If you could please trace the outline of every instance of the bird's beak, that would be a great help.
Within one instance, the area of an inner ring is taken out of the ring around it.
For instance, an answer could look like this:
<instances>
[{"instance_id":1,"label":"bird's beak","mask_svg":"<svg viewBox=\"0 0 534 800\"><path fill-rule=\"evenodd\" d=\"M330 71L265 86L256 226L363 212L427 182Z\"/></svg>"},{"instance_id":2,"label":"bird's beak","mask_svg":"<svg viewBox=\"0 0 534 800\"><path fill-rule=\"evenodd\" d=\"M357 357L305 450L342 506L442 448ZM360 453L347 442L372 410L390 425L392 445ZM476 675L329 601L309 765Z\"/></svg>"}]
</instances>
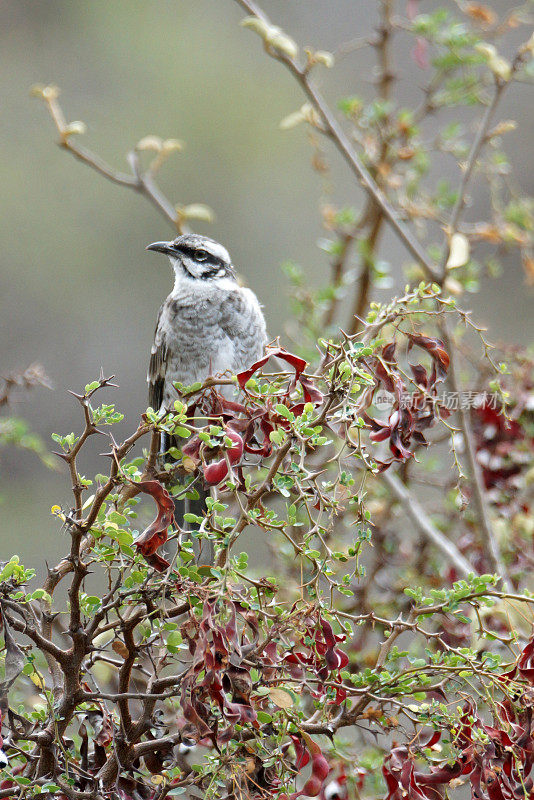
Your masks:
<instances>
[{"instance_id":1,"label":"bird's beak","mask_svg":"<svg viewBox=\"0 0 534 800\"><path fill-rule=\"evenodd\" d=\"M163 253L168 254L173 251L173 242L160 241L149 244L146 248L146 250L149 250Z\"/></svg>"}]
</instances>

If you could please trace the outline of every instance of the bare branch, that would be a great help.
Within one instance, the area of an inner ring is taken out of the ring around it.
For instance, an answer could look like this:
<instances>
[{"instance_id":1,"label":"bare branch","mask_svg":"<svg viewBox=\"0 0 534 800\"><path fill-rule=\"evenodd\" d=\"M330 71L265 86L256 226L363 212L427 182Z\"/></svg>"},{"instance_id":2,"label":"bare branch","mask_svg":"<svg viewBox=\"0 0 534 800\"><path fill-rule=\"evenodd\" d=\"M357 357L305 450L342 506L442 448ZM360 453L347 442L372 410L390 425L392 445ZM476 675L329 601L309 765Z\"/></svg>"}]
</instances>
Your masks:
<instances>
[{"instance_id":1,"label":"bare branch","mask_svg":"<svg viewBox=\"0 0 534 800\"><path fill-rule=\"evenodd\" d=\"M84 163L115 184L130 188L143 195L157 208L176 230L181 231L182 221L177 211L155 183L153 177L148 170L145 174L141 172L137 153L133 150L128 156L133 169L133 175L117 171L97 155L88 149L76 144L73 140L74 133L70 130L58 101L58 91L56 87L46 87L36 92L45 100L60 137L59 146L71 153L74 157Z\"/></svg>"},{"instance_id":2,"label":"bare branch","mask_svg":"<svg viewBox=\"0 0 534 800\"><path fill-rule=\"evenodd\" d=\"M436 280L440 273L424 251L418 240L399 217L398 213L385 196L359 158L348 137L319 91L311 81L307 69L300 66L296 60L289 55L276 50L269 50L269 54L287 66L319 114L324 125L325 131L335 144L362 186L380 208L410 254L414 257L429 279ZM265 14L252 0L235 0L239 5L251 15L267 24L270 24Z\"/></svg>"},{"instance_id":3,"label":"bare branch","mask_svg":"<svg viewBox=\"0 0 534 800\"><path fill-rule=\"evenodd\" d=\"M508 591L511 587L504 564L500 554L500 550L489 515L481 468L477 459L470 417L470 410L460 407L457 411L465 447L465 453L469 473L471 493L478 524L478 531L483 544L484 552L492 570L502 578L504 588ZM450 365L449 380L452 391L456 393L460 392L461 386L458 371L456 348L449 320L443 319L441 324L444 344L450 354Z\"/></svg>"},{"instance_id":4,"label":"bare branch","mask_svg":"<svg viewBox=\"0 0 534 800\"><path fill-rule=\"evenodd\" d=\"M455 545L434 526L423 508L410 491L400 480L397 476L386 471L380 477L392 492L401 505L406 514L419 533L435 545L446 557L451 564L465 577L476 574L476 570L462 554Z\"/></svg>"}]
</instances>

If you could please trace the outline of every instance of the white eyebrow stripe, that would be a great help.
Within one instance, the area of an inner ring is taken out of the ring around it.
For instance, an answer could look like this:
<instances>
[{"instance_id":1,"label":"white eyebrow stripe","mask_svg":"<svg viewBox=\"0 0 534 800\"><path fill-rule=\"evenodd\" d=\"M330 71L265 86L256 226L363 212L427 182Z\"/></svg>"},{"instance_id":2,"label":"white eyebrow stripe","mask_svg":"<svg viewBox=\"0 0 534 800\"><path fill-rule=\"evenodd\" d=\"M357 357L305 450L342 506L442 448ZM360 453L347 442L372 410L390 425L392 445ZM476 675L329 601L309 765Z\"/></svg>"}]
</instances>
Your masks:
<instances>
[{"instance_id":1,"label":"white eyebrow stripe","mask_svg":"<svg viewBox=\"0 0 534 800\"><path fill-rule=\"evenodd\" d=\"M230 263L230 257L228 252L225 247L216 242L206 242L200 245L201 249L204 249L216 258L220 259L226 263Z\"/></svg>"}]
</instances>

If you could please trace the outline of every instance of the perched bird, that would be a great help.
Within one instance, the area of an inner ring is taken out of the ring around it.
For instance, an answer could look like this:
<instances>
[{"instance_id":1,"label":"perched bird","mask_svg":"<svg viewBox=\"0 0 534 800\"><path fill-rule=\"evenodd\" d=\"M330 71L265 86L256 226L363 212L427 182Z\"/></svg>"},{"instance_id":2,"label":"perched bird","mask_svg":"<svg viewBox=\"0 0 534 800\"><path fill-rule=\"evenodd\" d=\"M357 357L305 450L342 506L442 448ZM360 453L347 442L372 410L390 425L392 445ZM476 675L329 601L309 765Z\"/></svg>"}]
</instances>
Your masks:
<instances>
[{"instance_id":1,"label":"perched bird","mask_svg":"<svg viewBox=\"0 0 534 800\"><path fill-rule=\"evenodd\" d=\"M149 385L149 405L156 410L172 410L173 403L178 397L174 382L189 385L226 372L234 374L245 369L262 356L267 339L265 321L260 305L254 293L238 284L229 253L222 245L210 238L196 234L184 234L171 241L151 243L146 249L167 254L175 273L175 287L162 305L159 311L147 378ZM169 443L165 442L163 448L167 450Z\"/></svg>"}]
</instances>

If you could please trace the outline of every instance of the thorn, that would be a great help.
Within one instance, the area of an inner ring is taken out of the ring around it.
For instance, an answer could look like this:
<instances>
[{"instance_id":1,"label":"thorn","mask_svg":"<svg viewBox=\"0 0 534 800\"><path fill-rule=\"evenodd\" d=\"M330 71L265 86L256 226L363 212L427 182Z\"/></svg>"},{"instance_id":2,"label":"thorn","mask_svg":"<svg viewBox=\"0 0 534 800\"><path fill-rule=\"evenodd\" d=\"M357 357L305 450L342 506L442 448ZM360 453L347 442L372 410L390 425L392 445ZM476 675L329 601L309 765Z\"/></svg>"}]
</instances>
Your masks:
<instances>
[{"instance_id":1,"label":"thorn","mask_svg":"<svg viewBox=\"0 0 534 800\"><path fill-rule=\"evenodd\" d=\"M51 612L50 614L46 613L43 613L43 618L48 622L52 622L59 616L64 612L58 611L56 612Z\"/></svg>"},{"instance_id":2,"label":"thorn","mask_svg":"<svg viewBox=\"0 0 534 800\"><path fill-rule=\"evenodd\" d=\"M68 463L70 462L70 454L63 453L55 451L52 451L52 454L57 456L62 459Z\"/></svg>"},{"instance_id":3,"label":"thorn","mask_svg":"<svg viewBox=\"0 0 534 800\"><path fill-rule=\"evenodd\" d=\"M58 574L56 567L50 567L48 561L45 561L47 572L47 576L51 578L57 576Z\"/></svg>"},{"instance_id":4,"label":"thorn","mask_svg":"<svg viewBox=\"0 0 534 800\"><path fill-rule=\"evenodd\" d=\"M110 382L115 378L115 375L112 375L106 378L104 376L102 368L101 368L99 381L101 385L101 387L105 387L103 386L118 388L118 384L114 384Z\"/></svg>"},{"instance_id":5,"label":"thorn","mask_svg":"<svg viewBox=\"0 0 534 800\"><path fill-rule=\"evenodd\" d=\"M83 404L83 403L85 399L85 395L81 395L71 390L67 390L67 392L77 399L77 400Z\"/></svg>"}]
</instances>

